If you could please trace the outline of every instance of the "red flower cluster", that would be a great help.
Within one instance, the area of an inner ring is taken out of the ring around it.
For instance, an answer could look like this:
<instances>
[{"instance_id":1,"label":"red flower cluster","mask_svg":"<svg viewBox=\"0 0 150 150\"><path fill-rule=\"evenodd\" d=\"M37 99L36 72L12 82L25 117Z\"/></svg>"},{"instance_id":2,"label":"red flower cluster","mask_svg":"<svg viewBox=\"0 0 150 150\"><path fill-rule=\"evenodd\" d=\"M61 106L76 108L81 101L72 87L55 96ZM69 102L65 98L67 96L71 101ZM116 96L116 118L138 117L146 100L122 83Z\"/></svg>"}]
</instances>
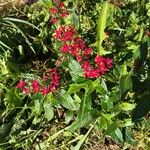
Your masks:
<instances>
[{"instance_id":1,"label":"red flower cluster","mask_svg":"<svg viewBox=\"0 0 150 150\"><path fill-rule=\"evenodd\" d=\"M67 26L62 26L55 31L54 36L56 39L62 42L72 41L74 39L75 35L75 31L73 26L69 25Z\"/></svg>"},{"instance_id":2,"label":"red flower cluster","mask_svg":"<svg viewBox=\"0 0 150 150\"><path fill-rule=\"evenodd\" d=\"M77 36L77 32L75 30L73 25L67 25L65 26L61 26L57 29L55 31L53 37L54 35L54 38L61 42L62 46L60 49L61 51L62 52L66 54L70 54L74 57L76 58L76 59L81 65L85 72L84 76L87 78L93 78L101 76L106 73L106 71L110 70L110 69L112 66L112 60L108 58L104 58L100 56L96 56L95 59L95 66L93 67L90 63L90 59L89 59L93 51L90 47L87 46L81 37ZM54 14L57 13L57 8L54 8L50 11ZM64 4L63 7L64 9Z\"/></svg>"},{"instance_id":3,"label":"red flower cluster","mask_svg":"<svg viewBox=\"0 0 150 150\"><path fill-rule=\"evenodd\" d=\"M40 82L37 80L33 80L32 79L31 84L27 84L24 80L19 80L21 81L17 84L16 88L18 89L21 89L24 94L33 93L40 93L44 95L46 95L51 92L54 92L56 88L57 88L59 84L60 76L58 74L56 69L54 68L52 69L48 69L46 73L47 74L43 76L43 80L40 81ZM44 81L47 83L50 83L47 85L46 83L46 85L41 82Z\"/></svg>"},{"instance_id":4,"label":"red flower cluster","mask_svg":"<svg viewBox=\"0 0 150 150\"><path fill-rule=\"evenodd\" d=\"M92 49L86 46L86 45L82 38L81 38L77 36L76 37L76 32L73 26L74 25L69 25L67 26L62 26L56 30L54 34L54 38L61 42L62 43L62 47L60 48L61 52L65 53L69 53L76 58L78 62L80 62L84 59L90 58L88 57L91 55L92 51Z\"/></svg>"},{"instance_id":5,"label":"red flower cluster","mask_svg":"<svg viewBox=\"0 0 150 150\"><path fill-rule=\"evenodd\" d=\"M55 6L55 8L53 7L50 8L50 12L52 16L51 19L50 23L51 22L53 24L55 24L56 23L59 18L60 20L60 17L63 19L67 17L69 14L69 13L65 8L65 6L63 2L60 2L60 0L57 0L53 1L53 2Z\"/></svg>"},{"instance_id":6,"label":"red flower cluster","mask_svg":"<svg viewBox=\"0 0 150 150\"><path fill-rule=\"evenodd\" d=\"M82 69L83 68L85 72L84 76L87 78L91 78L100 77L98 76L102 77L102 75L106 73L106 71L110 70L112 66L112 59L102 57L98 55L95 57L95 65L94 67L91 65L89 60L85 61L82 65Z\"/></svg>"}]
</instances>

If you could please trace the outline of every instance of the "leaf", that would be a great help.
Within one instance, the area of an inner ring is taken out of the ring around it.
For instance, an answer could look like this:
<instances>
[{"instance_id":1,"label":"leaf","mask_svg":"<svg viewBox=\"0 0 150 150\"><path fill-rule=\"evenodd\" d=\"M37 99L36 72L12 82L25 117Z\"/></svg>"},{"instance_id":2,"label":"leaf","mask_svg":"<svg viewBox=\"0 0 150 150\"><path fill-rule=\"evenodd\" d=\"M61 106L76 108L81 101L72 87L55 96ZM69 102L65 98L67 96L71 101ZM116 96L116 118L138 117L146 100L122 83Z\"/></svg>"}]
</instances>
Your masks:
<instances>
[{"instance_id":1,"label":"leaf","mask_svg":"<svg viewBox=\"0 0 150 150\"><path fill-rule=\"evenodd\" d=\"M10 21L14 22L21 23L28 25L34 28L39 31L40 31L37 27L36 25L35 27L35 25L28 22L28 21L23 20L16 18L7 17L3 18L3 20Z\"/></svg>"},{"instance_id":2,"label":"leaf","mask_svg":"<svg viewBox=\"0 0 150 150\"><path fill-rule=\"evenodd\" d=\"M130 111L134 109L135 108L135 104L131 104L126 102L119 105L120 110L126 111Z\"/></svg>"},{"instance_id":3,"label":"leaf","mask_svg":"<svg viewBox=\"0 0 150 150\"><path fill-rule=\"evenodd\" d=\"M82 116L82 119L79 115L78 113L78 117L71 125L70 127L69 125L69 130L72 131L74 131L86 126L93 122L96 118L97 117L94 112L94 109L92 113L92 109L91 111L85 112L84 113Z\"/></svg>"},{"instance_id":4,"label":"leaf","mask_svg":"<svg viewBox=\"0 0 150 150\"><path fill-rule=\"evenodd\" d=\"M83 73L84 73L83 69L82 69L80 64L76 61L72 59L70 60L72 61L70 61L68 66L70 71L70 75L72 76L72 80L75 82L77 82L80 77L83 77Z\"/></svg>"},{"instance_id":5,"label":"leaf","mask_svg":"<svg viewBox=\"0 0 150 150\"><path fill-rule=\"evenodd\" d=\"M75 147L71 147L71 150L80 150L81 147L87 138L89 134L92 130L94 126L92 126L85 135L81 137L81 138Z\"/></svg>"},{"instance_id":6,"label":"leaf","mask_svg":"<svg viewBox=\"0 0 150 150\"><path fill-rule=\"evenodd\" d=\"M68 110L66 114L65 121L66 125L67 124L72 120L73 116L73 111L69 110Z\"/></svg>"},{"instance_id":7,"label":"leaf","mask_svg":"<svg viewBox=\"0 0 150 150\"><path fill-rule=\"evenodd\" d=\"M69 95L73 93L77 93L76 92L80 91L81 88L85 88L85 84L81 84L73 83L75 84L71 84L67 92L68 96Z\"/></svg>"},{"instance_id":8,"label":"leaf","mask_svg":"<svg viewBox=\"0 0 150 150\"><path fill-rule=\"evenodd\" d=\"M62 90L61 93L59 100L58 100L61 105L70 110L75 111L73 110L78 110L78 107L75 103L72 97L70 95L69 96L65 90Z\"/></svg>"},{"instance_id":9,"label":"leaf","mask_svg":"<svg viewBox=\"0 0 150 150\"><path fill-rule=\"evenodd\" d=\"M131 131L128 129L126 129L125 136L125 140L130 144L134 146L137 146L138 142L134 139L134 135L133 135L132 131Z\"/></svg>"},{"instance_id":10,"label":"leaf","mask_svg":"<svg viewBox=\"0 0 150 150\"><path fill-rule=\"evenodd\" d=\"M8 23L12 25L16 30L17 28L17 31L21 33L21 34L24 38L26 42L34 53L35 53L35 51L33 47L31 42L29 41L27 37L21 29L15 24L9 21L7 21Z\"/></svg>"},{"instance_id":11,"label":"leaf","mask_svg":"<svg viewBox=\"0 0 150 150\"><path fill-rule=\"evenodd\" d=\"M13 50L11 48L1 41L0 40L0 45L1 45L10 50ZM4 52L5 52L5 51L4 50Z\"/></svg>"},{"instance_id":12,"label":"leaf","mask_svg":"<svg viewBox=\"0 0 150 150\"><path fill-rule=\"evenodd\" d=\"M92 109L91 99L91 95L89 91L89 86L90 85L86 84L84 97L82 101L81 99L80 108L78 112L77 117L77 118L74 123L70 126L70 130L74 131L75 130L76 130L89 124L98 117L98 112L96 110Z\"/></svg>"},{"instance_id":13,"label":"leaf","mask_svg":"<svg viewBox=\"0 0 150 150\"><path fill-rule=\"evenodd\" d=\"M40 3L44 3L42 4L49 9L52 5L52 1L50 0L39 0L42 2Z\"/></svg>"},{"instance_id":14,"label":"leaf","mask_svg":"<svg viewBox=\"0 0 150 150\"><path fill-rule=\"evenodd\" d=\"M108 126L106 132L106 134L112 133L113 132L117 129L118 125L115 121L114 123L112 123L109 125Z\"/></svg>"},{"instance_id":15,"label":"leaf","mask_svg":"<svg viewBox=\"0 0 150 150\"><path fill-rule=\"evenodd\" d=\"M132 89L132 82L131 75L129 72L129 74L121 76L120 80L119 81L119 85L120 93L122 94L126 92L127 92L127 91Z\"/></svg>"},{"instance_id":16,"label":"leaf","mask_svg":"<svg viewBox=\"0 0 150 150\"><path fill-rule=\"evenodd\" d=\"M98 122L98 127L101 131L102 130L107 128L107 121L105 117L101 116Z\"/></svg>"},{"instance_id":17,"label":"leaf","mask_svg":"<svg viewBox=\"0 0 150 150\"><path fill-rule=\"evenodd\" d=\"M46 102L51 103L52 106L59 108L61 108L61 107L58 101L53 95L54 94L50 93L46 96L45 101L48 101Z\"/></svg>"},{"instance_id":18,"label":"leaf","mask_svg":"<svg viewBox=\"0 0 150 150\"><path fill-rule=\"evenodd\" d=\"M120 129L118 128L112 133L107 134L109 135L113 138L112 139L119 143L122 143L123 141L123 135Z\"/></svg>"},{"instance_id":19,"label":"leaf","mask_svg":"<svg viewBox=\"0 0 150 150\"><path fill-rule=\"evenodd\" d=\"M74 7L72 10L71 16L72 14L71 19L72 23L75 27L77 31L79 28L79 19L77 13L76 15L76 11Z\"/></svg>"},{"instance_id":20,"label":"leaf","mask_svg":"<svg viewBox=\"0 0 150 150\"><path fill-rule=\"evenodd\" d=\"M38 115L40 115L42 111L43 106L42 105L44 99L42 95L40 94L35 94L32 96L32 100L34 101L33 113L34 112Z\"/></svg>"},{"instance_id":21,"label":"leaf","mask_svg":"<svg viewBox=\"0 0 150 150\"><path fill-rule=\"evenodd\" d=\"M51 121L49 120L53 119L54 115L54 113L52 105L49 103L44 103L44 111L45 113L44 114L48 121Z\"/></svg>"},{"instance_id":22,"label":"leaf","mask_svg":"<svg viewBox=\"0 0 150 150\"><path fill-rule=\"evenodd\" d=\"M103 5L102 10L101 8L100 14L98 19L97 34L98 34L97 37L98 50L98 54L101 55L103 54L103 49L102 44L103 40L107 37L106 36L104 31L106 27L107 16L108 16L109 3L106 1Z\"/></svg>"},{"instance_id":23,"label":"leaf","mask_svg":"<svg viewBox=\"0 0 150 150\"><path fill-rule=\"evenodd\" d=\"M42 106L39 100L40 99L35 99L34 102L35 106L34 104L34 112L38 115L40 115L42 111Z\"/></svg>"},{"instance_id":24,"label":"leaf","mask_svg":"<svg viewBox=\"0 0 150 150\"><path fill-rule=\"evenodd\" d=\"M22 98L19 97L15 90L15 87L14 89L8 90L6 92L4 100L5 104L8 108L13 108L21 106L22 102Z\"/></svg>"}]
</instances>

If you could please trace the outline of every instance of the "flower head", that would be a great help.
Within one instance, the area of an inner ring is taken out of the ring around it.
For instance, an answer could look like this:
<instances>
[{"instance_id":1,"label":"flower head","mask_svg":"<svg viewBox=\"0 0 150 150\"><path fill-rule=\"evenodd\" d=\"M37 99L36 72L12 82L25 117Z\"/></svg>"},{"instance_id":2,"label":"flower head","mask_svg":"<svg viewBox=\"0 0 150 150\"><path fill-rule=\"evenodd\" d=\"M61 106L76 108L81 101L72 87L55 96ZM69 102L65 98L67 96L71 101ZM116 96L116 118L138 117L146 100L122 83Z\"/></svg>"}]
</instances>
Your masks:
<instances>
[{"instance_id":1,"label":"flower head","mask_svg":"<svg viewBox=\"0 0 150 150\"><path fill-rule=\"evenodd\" d=\"M17 83L16 88L20 89L18 88L25 88L23 87L27 84L26 83L24 80L20 80L18 84Z\"/></svg>"}]
</instances>

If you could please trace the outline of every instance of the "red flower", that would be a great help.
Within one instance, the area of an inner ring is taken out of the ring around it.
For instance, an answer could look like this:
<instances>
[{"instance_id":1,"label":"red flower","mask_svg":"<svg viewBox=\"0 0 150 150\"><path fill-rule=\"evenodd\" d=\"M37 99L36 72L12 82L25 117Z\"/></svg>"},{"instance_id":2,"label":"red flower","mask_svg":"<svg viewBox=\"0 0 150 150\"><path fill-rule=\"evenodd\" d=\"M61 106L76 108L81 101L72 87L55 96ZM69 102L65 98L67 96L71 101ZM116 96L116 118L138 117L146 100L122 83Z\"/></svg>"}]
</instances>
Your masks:
<instances>
[{"instance_id":1,"label":"red flower","mask_svg":"<svg viewBox=\"0 0 150 150\"><path fill-rule=\"evenodd\" d=\"M80 55L76 56L77 61L80 62L82 61L82 56L78 56Z\"/></svg>"},{"instance_id":2,"label":"red flower","mask_svg":"<svg viewBox=\"0 0 150 150\"><path fill-rule=\"evenodd\" d=\"M56 88L56 87L51 85L49 88L49 92L54 92Z\"/></svg>"},{"instance_id":3,"label":"red flower","mask_svg":"<svg viewBox=\"0 0 150 150\"><path fill-rule=\"evenodd\" d=\"M61 51L64 53L68 53L69 51L69 47L66 43L61 47Z\"/></svg>"},{"instance_id":4,"label":"red flower","mask_svg":"<svg viewBox=\"0 0 150 150\"><path fill-rule=\"evenodd\" d=\"M20 80L18 84L17 83L16 88L25 88L23 87L27 84L26 83L24 80Z\"/></svg>"},{"instance_id":5,"label":"red flower","mask_svg":"<svg viewBox=\"0 0 150 150\"><path fill-rule=\"evenodd\" d=\"M97 69L91 69L89 76L89 78L95 78L99 76L99 70Z\"/></svg>"},{"instance_id":6,"label":"red flower","mask_svg":"<svg viewBox=\"0 0 150 150\"><path fill-rule=\"evenodd\" d=\"M99 66L103 65L104 63L104 58L102 56L98 55L95 57L95 63Z\"/></svg>"},{"instance_id":7,"label":"red flower","mask_svg":"<svg viewBox=\"0 0 150 150\"><path fill-rule=\"evenodd\" d=\"M69 13L68 11L64 11L61 13L61 17L65 18L66 17L70 14Z\"/></svg>"},{"instance_id":8,"label":"red flower","mask_svg":"<svg viewBox=\"0 0 150 150\"><path fill-rule=\"evenodd\" d=\"M38 93L39 91L39 82L37 80L33 80L32 83L33 94L34 93Z\"/></svg>"},{"instance_id":9,"label":"red flower","mask_svg":"<svg viewBox=\"0 0 150 150\"><path fill-rule=\"evenodd\" d=\"M43 95L47 95L49 92L49 88L48 87L45 87L41 88L41 94Z\"/></svg>"},{"instance_id":10,"label":"red flower","mask_svg":"<svg viewBox=\"0 0 150 150\"><path fill-rule=\"evenodd\" d=\"M60 0L55 0L56 3L59 3Z\"/></svg>"},{"instance_id":11,"label":"red flower","mask_svg":"<svg viewBox=\"0 0 150 150\"><path fill-rule=\"evenodd\" d=\"M92 51L92 49L90 48L85 48L84 52L84 56L85 56L87 57L91 55Z\"/></svg>"},{"instance_id":12,"label":"red flower","mask_svg":"<svg viewBox=\"0 0 150 150\"><path fill-rule=\"evenodd\" d=\"M57 19L54 17L52 17L50 21L53 25L54 24L57 22Z\"/></svg>"},{"instance_id":13,"label":"red flower","mask_svg":"<svg viewBox=\"0 0 150 150\"><path fill-rule=\"evenodd\" d=\"M64 8L65 6L63 2L62 1L59 5L59 8Z\"/></svg>"},{"instance_id":14,"label":"red flower","mask_svg":"<svg viewBox=\"0 0 150 150\"><path fill-rule=\"evenodd\" d=\"M73 40L75 35L75 31L73 26L63 26L61 27L55 31L54 35L54 39L55 38L58 40L63 41L61 42L72 41Z\"/></svg>"},{"instance_id":15,"label":"red flower","mask_svg":"<svg viewBox=\"0 0 150 150\"><path fill-rule=\"evenodd\" d=\"M23 93L26 94L27 94L31 91L30 90L28 87L24 87L23 89Z\"/></svg>"},{"instance_id":16,"label":"red flower","mask_svg":"<svg viewBox=\"0 0 150 150\"><path fill-rule=\"evenodd\" d=\"M58 9L53 7L51 9L50 7L50 12L53 14L57 14L58 13Z\"/></svg>"},{"instance_id":17,"label":"red flower","mask_svg":"<svg viewBox=\"0 0 150 150\"><path fill-rule=\"evenodd\" d=\"M105 60L107 68L108 68L108 70L112 68L112 59L108 58L105 59Z\"/></svg>"},{"instance_id":18,"label":"red flower","mask_svg":"<svg viewBox=\"0 0 150 150\"><path fill-rule=\"evenodd\" d=\"M86 47L86 46L82 38L78 37L76 37L74 41L76 41L74 42L78 44L78 48L83 49L87 48Z\"/></svg>"},{"instance_id":19,"label":"red flower","mask_svg":"<svg viewBox=\"0 0 150 150\"><path fill-rule=\"evenodd\" d=\"M77 56L78 54L78 49L73 49L72 48L71 53L73 56Z\"/></svg>"}]
</instances>

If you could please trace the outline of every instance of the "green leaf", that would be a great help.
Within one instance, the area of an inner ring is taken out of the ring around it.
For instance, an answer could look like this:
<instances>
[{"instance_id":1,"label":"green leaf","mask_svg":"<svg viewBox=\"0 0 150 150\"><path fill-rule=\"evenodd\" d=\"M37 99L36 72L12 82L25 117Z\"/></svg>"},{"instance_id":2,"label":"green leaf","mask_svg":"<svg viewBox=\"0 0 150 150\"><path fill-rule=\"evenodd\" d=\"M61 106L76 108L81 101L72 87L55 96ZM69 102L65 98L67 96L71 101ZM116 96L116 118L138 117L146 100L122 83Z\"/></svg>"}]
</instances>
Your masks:
<instances>
[{"instance_id":1,"label":"green leaf","mask_svg":"<svg viewBox=\"0 0 150 150\"><path fill-rule=\"evenodd\" d=\"M51 121L49 120L53 119L54 115L54 113L52 105L49 103L44 103L44 111L45 113L44 114L48 121Z\"/></svg>"},{"instance_id":2,"label":"green leaf","mask_svg":"<svg viewBox=\"0 0 150 150\"><path fill-rule=\"evenodd\" d=\"M97 116L96 112L93 111L95 110L90 110L86 112L85 111L81 118L78 113L78 118L74 121L76 122L73 122L69 128L70 131L74 131L86 126L93 122L95 119L96 121Z\"/></svg>"},{"instance_id":3,"label":"green leaf","mask_svg":"<svg viewBox=\"0 0 150 150\"><path fill-rule=\"evenodd\" d=\"M123 141L123 135L120 129L118 128L112 133L107 134L110 135L114 141L119 142L117 143L122 143Z\"/></svg>"},{"instance_id":4,"label":"green leaf","mask_svg":"<svg viewBox=\"0 0 150 150\"><path fill-rule=\"evenodd\" d=\"M77 117L77 118L73 124L71 125L70 130L72 130L73 131L85 126L89 124L98 117L99 114L98 113L96 110L92 109L91 98L91 94L89 93L92 93L88 90L91 89L88 84L86 84L84 97L82 101L81 99L80 108L78 112Z\"/></svg>"},{"instance_id":5,"label":"green leaf","mask_svg":"<svg viewBox=\"0 0 150 150\"><path fill-rule=\"evenodd\" d=\"M0 45L1 45L10 50L13 50L11 48L1 41L0 40Z\"/></svg>"},{"instance_id":6,"label":"green leaf","mask_svg":"<svg viewBox=\"0 0 150 150\"><path fill-rule=\"evenodd\" d=\"M72 15L71 17L72 23L75 27L77 31L79 28L79 18L77 14L76 15L76 11L74 7L72 10L71 16Z\"/></svg>"},{"instance_id":7,"label":"green leaf","mask_svg":"<svg viewBox=\"0 0 150 150\"><path fill-rule=\"evenodd\" d=\"M135 104L131 104L126 102L119 105L120 110L126 111L130 111L134 109L135 108Z\"/></svg>"},{"instance_id":8,"label":"green leaf","mask_svg":"<svg viewBox=\"0 0 150 150\"><path fill-rule=\"evenodd\" d=\"M7 22L12 25L16 30L17 28L17 31L21 33L21 34L24 38L26 42L34 53L35 53L35 51L33 47L31 42L30 42L28 38L25 34L15 23L8 21Z\"/></svg>"},{"instance_id":9,"label":"green leaf","mask_svg":"<svg viewBox=\"0 0 150 150\"><path fill-rule=\"evenodd\" d=\"M6 92L4 100L5 104L8 108L13 108L21 106L22 102L22 97L21 99L17 93L16 94L15 87L14 89L8 90Z\"/></svg>"},{"instance_id":10,"label":"green leaf","mask_svg":"<svg viewBox=\"0 0 150 150\"><path fill-rule=\"evenodd\" d=\"M71 150L80 150L81 147L87 138L89 134L92 130L94 126L92 126L85 135L81 137L81 138L75 147L71 147Z\"/></svg>"},{"instance_id":11,"label":"green leaf","mask_svg":"<svg viewBox=\"0 0 150 150\"><path fill-rule=\"evenodd\" d=\"M101 131L102 130L107 128L107 119L105 117L101 116L98 122L98 127Z\"/></svg>"},{"instance_id":12,"label":"green leaf","mask_svg":"<svg viewBox=\"0 0 150 150\"><path fill-rule=\"evenodd\" d=\"M83 69L82 69L80 64L76 61L72 59L70 60L72 61L70 61L68 66L69 68L70 75L72 76L72 80L75 82L77 82L80 77L83 77L83 73L84 73Z\"/></svg>"},{"instance_id":13,"label":"green leaf","mask_svg":"<svg viewBox=\"0 0 150 150\"><path fill-rule=\"evenodd\" d=\"M107 96L106 94L102 96L100 100L101 104L102 107L105 112L106 110L106 112L111 110L113 107L113 102L111 101L110 100L108 96L108 94Z\"/></svg>"},{"instance_id":14,"label":"green leaf","mask_svg":"<svg viewBox=\"0 0 150 150\"><path fill-rule=\"evenodd\" d=\"M49 9L52 5L52 1L50 0L40 0L41 3L43 3L43 5Z\"/></svg>"},{"instance_id":15,"label":"green leaf","mask_svg":"<svg viewBox=\"0 0 150 150\"><path fill-rule=\"evenodd\" d=\"M68 110L66 114L65 121L66 125L67 124L72 120L73 116L73 111L69 110Z\"/></svg>"},{"instance_id":16,"label":"green leaf","mask_svg":"<svg viewBox=\"0 0 150 150\"><path fill-rule=\"evenodd\" d=\"M69 95L73 93L77 93L76 92L80 91L81 88L85 88L85 84L81 84L73 83L75 84L71 84L67 92L68 96Z\"/></svg>"},{"instance_id":17,"label":"green leaf","mask_svg":"<svg viewBox=\"0 0 150 150\"><path fill-rule=\"evenodd\" d=\"M39 100L40 99L35 99L34 102L35 105L33 111L38 115L40 115L42 111L42 105Z\"/></svg>"},{"instance_id":18,"label":"green leaf","mask_svg":"<svg viewBox=\"0 0 150 150\"><path fill-rule=\"evenodd\" d=\"M134 135L133 135L132 131L131 131L128 129L126 129L125 136L125 140L130 144L134 146L137 146L138 142L134 139Z\"/></svg>"},{"instance_id":19,"label":"green leaf","mask_svg":"<svg viewBox=\"0 0 150 150\"><path fill-rule=\"evenodd\" d=\"M64 90L62 90L61 93L60 98L58 100L59 103L66 108L73 111L76 110L78 110L78 105L75 104L75 102L71 96L67 94L68 93Z\"/></svg>"},{"instance_id":20,"label":"green leaf","mask_svg":"<svg viewBox=\"0 0 150 150\"><path fill-rule=\"evenodd\" d=\"M35 114L40 115L42 112L43 106L42 102L43 104L44 97L40 94L34 94L32 97L32 99L34 102L33 112L35 112Z\"/></svg>"},{"instance_id":21,"label":"green leaf","mask_svg":"<svg viewBox=\"0 0 150 150\"><path fill-rule=\"evenodd\" d=\"M103 41L106 37L104 30L105 30L106 26L107 17L108 15L109 4L106 0L106 3L105 1L100 12L98 20L97 31L98 36L97 37L98 50L98 54L101 55L103 54L103 50L102 43Z\"/></svg>"},{"instance_id":22,"label":"green leaf","mask_svg":"<svg viewBox=\"0 0 150 150\"><path fill-rule=\"evenodd\" d=\"M126 92L127 92L127 91L132 89L132 82L131 75L129 72L129 74L121 76L120 80L119 81L119 86L121 95L122 94Z\"/></svg>"},{"instance_id":23,"label":"green leaf","mask_svg":"<svg viewBox=\"0 0 150 150\"><path fill-rule=\"evenodd\" d=\"M28 22L28 21L23 20L16 18L7 17L3 18L3 20L8 21L14 22L21 23L28 25L34 28L39 31L40 31L37 27L36 25L35 27L35 25Z\"/></svg>"},{"instance_id":24,"label":"green leaf","mask_svg":"<svg viewBox=\"0 0 150 150\"><path fill-rule=\"evenodd\" d=\"M118 127L118 125L115 121L114 123L112 123L109 125L108 125L106 133L107 134L114 132Z\"/></svg>"},{"instance_id":25,"label":"green leaf","mask_svg":"<svg viewBox=\"0 0 150 150\"><path fill-rule=\"evenodd\" d=\"M50 103L51 103L52 106L59 108L61 108L61 107L58 100L54 97L52 93L50 93L46 96L45 101L46 101Z\"/></svg>"}]
</instances>

